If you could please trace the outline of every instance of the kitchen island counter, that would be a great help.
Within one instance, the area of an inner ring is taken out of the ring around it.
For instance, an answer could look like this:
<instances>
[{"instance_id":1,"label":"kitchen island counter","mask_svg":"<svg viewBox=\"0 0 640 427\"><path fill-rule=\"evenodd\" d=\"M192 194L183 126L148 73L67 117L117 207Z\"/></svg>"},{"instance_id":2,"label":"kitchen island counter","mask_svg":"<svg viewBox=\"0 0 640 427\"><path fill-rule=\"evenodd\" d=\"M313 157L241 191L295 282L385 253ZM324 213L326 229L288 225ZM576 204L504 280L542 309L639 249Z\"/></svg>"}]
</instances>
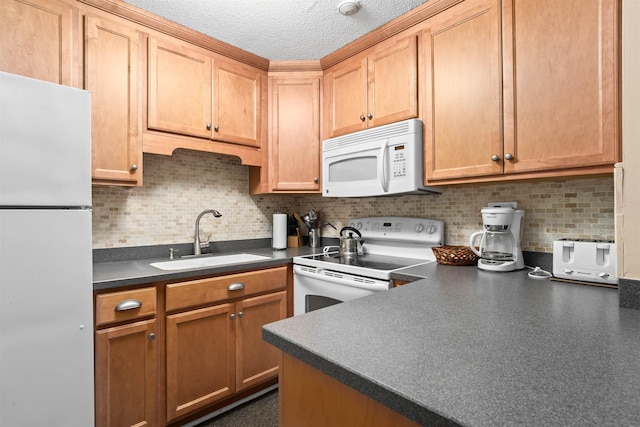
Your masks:
<instances>
[{"instance_id":1,"label":"kitchen island counter","mask_svg":"<svg viewBox=\"0 0 640 427\"><path fill-rule=\"evenodd\" d=\"M640 311L618 307L618 290L527 278L527 271L496 273L481 271L474 267L452 267L434 264L419 266L420 271L403 273L408 276L425 278L395 289L267 325L263 329L263 338L290 355L424 426L440 421L466 425L640 425Z\"/></svg>"}]
</instances>

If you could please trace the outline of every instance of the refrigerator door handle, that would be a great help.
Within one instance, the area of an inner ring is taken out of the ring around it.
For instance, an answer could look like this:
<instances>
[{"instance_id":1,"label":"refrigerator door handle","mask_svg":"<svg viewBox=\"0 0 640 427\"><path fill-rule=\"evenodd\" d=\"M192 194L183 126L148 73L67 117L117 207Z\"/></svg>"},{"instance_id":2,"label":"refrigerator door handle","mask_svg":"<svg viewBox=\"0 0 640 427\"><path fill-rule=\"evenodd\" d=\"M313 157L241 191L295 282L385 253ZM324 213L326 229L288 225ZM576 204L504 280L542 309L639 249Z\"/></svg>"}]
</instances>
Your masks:
<instances>
[{"instance_id":1,"label":"refrigerator door handle","mask_svg":"<svg viewBox=\"0 0 640 427\"><path fill-rule=\"evenodd\" d=\"M130 299L131 300L127 300L123 301L116 305L115 310L116 311L124 311L136 309L140 308L142 306L142 302L138 300Z\"/></svg>"}]
</instances>

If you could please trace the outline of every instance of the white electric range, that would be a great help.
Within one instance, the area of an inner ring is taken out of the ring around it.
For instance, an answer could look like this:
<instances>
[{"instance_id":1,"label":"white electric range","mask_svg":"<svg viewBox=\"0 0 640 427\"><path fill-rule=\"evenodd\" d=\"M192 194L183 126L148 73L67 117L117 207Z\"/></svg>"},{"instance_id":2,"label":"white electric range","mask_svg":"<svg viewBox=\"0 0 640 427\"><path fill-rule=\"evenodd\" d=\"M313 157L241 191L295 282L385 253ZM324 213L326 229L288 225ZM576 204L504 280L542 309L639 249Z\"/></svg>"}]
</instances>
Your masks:
<instances>
[{"instance_id":1,"label":"white electric range","mask_svg":"<svg viewBox=\"0 0 640 427\"><path fill-rule=\"evenodd\" d=\"M362 236L364 254L345 256L340 254L337 246L326 247L323 254L294 257L293 261L294 283L294 316L342 302L362 297L388 289L392 286L391 274L396 270L436 261L431 247L443 245L444 235L444 222L440 220L409 217L367 217L350 220L349 226L358 230Z\"/></svg>"}]
</instances>

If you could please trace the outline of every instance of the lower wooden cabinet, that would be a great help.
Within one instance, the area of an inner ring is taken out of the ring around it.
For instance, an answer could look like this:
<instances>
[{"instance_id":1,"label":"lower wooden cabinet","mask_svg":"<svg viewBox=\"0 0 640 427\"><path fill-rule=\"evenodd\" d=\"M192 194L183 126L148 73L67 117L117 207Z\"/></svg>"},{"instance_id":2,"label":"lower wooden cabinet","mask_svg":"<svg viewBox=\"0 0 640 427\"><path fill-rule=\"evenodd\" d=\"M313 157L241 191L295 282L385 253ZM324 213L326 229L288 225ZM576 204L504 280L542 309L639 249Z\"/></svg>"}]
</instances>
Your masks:
<instances>
[{"instance_id":1,"label":"lower wooden cabinet","mask_svg":"<svg viewBox=\"0 0 640 427\"><path fill-rule=\"evenodd\" d=\"M109 328L97 331L95 337L95 349L96 427L155 426L156 422L156 320L152 319Z\"/></svg>"},{"instance_id":2,"label":"lower wooden cabinet","mask_svg":"<svg viewBox=\"0 0 640 427\"><path fill-rule=\"evenodd\" d=\"M291 266L283 266L172 283L161 282L147 287L111 292L98 292L95 298L95 349L96 427L155 426L176 425L248 395L273 383L279 374L280 352L262 340L262 326L287 317L287 290L291 285Z\"/></svg>"},{"instance_id":3,"label":"lower wooden cabinet","mask_svg":"<svg viewBox=\"0 0 640 427\"><path fill-rule=\"evenodd\" d=\"M279 367L279 354L277 349L264 342L261 337L261 329L263 325L286 317L286 290L275 293L244 299L235 303L227 303L167 316L167 420L171 421L266 380L277 376Z\"/></svg>"},{"instance_id":4,"label":"lower wooden cabinet","mask_svg":"<svg viewBox=\"0 0 640 427\"><path fill-rule=\"evenodd\" d=\"M266 324L286 318L286 292L282 291L271 294L245 299L236 304L237 315L236 328L236 391L241 391L274 377L278 375L280 352L274 347L262 340L262 326Z\"/></svg>"},{"instance_id":5,"label":"lower wooden cabinet","mask_svg":"<svg viewBox=\"0 0 640 427\"><path fill-rule=\"evenodd\" d=\"M279 426L286 427L364 426L371 427L418 427L418 424L369 397L327 375L286 353L282 353L282 364L279 388L280 409Z\"/></svg>"},{"instance_id":6,"label":"lower wooden cabinet","mask_svg":"<svg viewBox=\"0 0 640 427\"><path fill-rule=\"evenodd\" d=\"M235 304L223 304L216 306L167 316L167 367L167 420L170 421L230 395L234 392L235 363L234 356L234 326L230 317Z\"/></svg>"}]
</instances>

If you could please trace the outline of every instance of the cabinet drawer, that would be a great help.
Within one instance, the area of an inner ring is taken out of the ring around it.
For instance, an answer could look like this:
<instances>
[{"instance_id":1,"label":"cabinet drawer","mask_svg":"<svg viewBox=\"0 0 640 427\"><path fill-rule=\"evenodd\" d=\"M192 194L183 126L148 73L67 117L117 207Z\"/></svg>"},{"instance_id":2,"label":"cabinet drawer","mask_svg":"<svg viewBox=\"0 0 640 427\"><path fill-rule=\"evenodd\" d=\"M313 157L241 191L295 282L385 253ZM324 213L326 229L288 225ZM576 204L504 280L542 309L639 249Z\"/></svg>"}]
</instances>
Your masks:
<instances>
[{"instance_id":1,"label":"cabinet drawer","mask_svg":"<svg viewBox=\"0 0 640 427\"><path fill-rule=\"evenodd\" d=\"M275 268L196 280L166 285L166 308L167 312L178 310L191 307L204 305L233 298L237 298L268 291L286 288L287 272L287 266Z\"/></svg>"},{"instance_id":2,"label":"cabinet drawer","mask_svg":"<svg viewBox=\"0 0 640 427\"><path fill-rule=\"evenodd\" d=\"M96 325L100 326L111 323L132 320L144 317L155 315L156 311L156 287L150 287L148 288L130 290L105 294L100 294L96 296Z\"/></svg>"}]
</instances>

